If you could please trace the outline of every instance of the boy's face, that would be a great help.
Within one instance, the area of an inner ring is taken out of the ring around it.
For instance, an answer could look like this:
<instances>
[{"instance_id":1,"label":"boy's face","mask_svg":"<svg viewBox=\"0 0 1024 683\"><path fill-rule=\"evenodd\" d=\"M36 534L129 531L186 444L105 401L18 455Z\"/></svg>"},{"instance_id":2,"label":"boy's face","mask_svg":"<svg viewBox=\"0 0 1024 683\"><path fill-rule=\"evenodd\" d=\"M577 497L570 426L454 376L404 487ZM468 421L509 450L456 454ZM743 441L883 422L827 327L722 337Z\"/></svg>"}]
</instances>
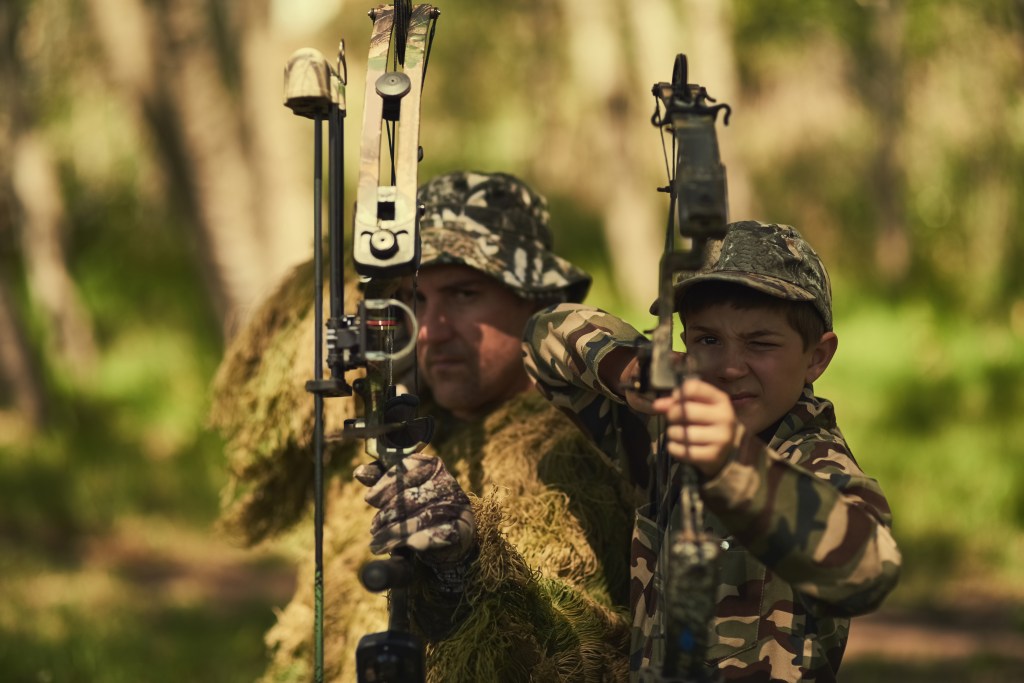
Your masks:
<instances>
[{"instance_id":1,"label":"boy's face","mask_svg":"<svg viewBox=\"0 0 1024 683\"><path fill-rule=\"evenodd\" d=\"M739 309L723 302L687 316L684 339L692 367L701 377L729 394L738 420L754 433L761 432L781 418L796 404L806 383L813 382L824 372L836 350L837 340L835 333L826 332L819 341L805 350L801 336L791 327L783 311L763 309Z\"/></svg>"},{"instance_id":2,"label":"boy's face","mask_svg":"<svg viewBox=\"0 0 1024 683\"><path fill-rule=\"evenodd\" d=\"M416 310L419 327L416 352L420 372L439 404L461 419L470 419L529 388L530 383L522 362L521 337L526 323L536 307L493 278L471 268L459 265L438 265L424 268L418 275Z\"/></svg>"}]
</instances>

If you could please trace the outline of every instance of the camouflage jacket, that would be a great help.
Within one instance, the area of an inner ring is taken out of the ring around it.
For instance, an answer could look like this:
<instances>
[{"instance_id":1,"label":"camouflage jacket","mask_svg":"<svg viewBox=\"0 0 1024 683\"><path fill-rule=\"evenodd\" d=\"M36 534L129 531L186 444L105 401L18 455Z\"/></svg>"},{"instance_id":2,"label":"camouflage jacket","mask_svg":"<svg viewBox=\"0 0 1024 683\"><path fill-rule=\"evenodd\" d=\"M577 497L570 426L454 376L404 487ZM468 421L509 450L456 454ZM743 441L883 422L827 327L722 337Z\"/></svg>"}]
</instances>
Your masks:
<instances>
[{"instance_id":1,"label":"camouflage jacket","mask_svg":"<svg viewBox=\"0 0 1024 683\"><path fill-rule=\"evenodd\" d=\"M699 484L710 531L721 537L723 549L715 618L710 625L707 659L725 681L834 681L848 637L850 616L873 610L896 584L902 560L890 531L891 513L879 485L859 468L837 427L832 404L815 396L809 385L798 403L781 422L767 444L741 429L722 471ZM679 493L655 482L673 480L673 471L658 473L654 444L660 430L656 418L630 412L618 391L600 381L596 368L613 349L645 343L644 337L626 323L597 309L564 303L536 315L525 330L526 368L546 397L570 416L604 452L616 459L647 500L636 512L631 557L631 678L637 681L643 669L660 670L664 643L660 595L664 570L664 551Z\"/></svg>"},{"instance_id":2,"label":"camouflage jacket","mask_svg":"<svg viewBox=\"0 0 1024 683\"><path fill-rule=\"evenodd\" d=\"M415 563L416 578L409 594L413 625L426 642L427 682L432 683L499 681L510 683L626 683L628 676L628 546L634 500L615 466L558 411L532 390L510 400L477 422L459 422L429 408L440 420L428 452L436 453L469 495L476 515L478 552L466 578L465 590L454 607L435 590L423 566ZM375 510L363 500L366 488L342 474L327 493L325 540L325 680L338 683L356 681L355 652L360 636L387 628L387 601L385 595L369 593L358 581L358 569L373 557L368 546L370 521ZM313 553L304 551L296 594L267 637L273 660L261 681L279 683L310 680L313 629ZM360 451L352 455L353 462L365 462L368 456ZM303 532L301 542L304 546L313 535Z\"/></svg>"}]
</instances>

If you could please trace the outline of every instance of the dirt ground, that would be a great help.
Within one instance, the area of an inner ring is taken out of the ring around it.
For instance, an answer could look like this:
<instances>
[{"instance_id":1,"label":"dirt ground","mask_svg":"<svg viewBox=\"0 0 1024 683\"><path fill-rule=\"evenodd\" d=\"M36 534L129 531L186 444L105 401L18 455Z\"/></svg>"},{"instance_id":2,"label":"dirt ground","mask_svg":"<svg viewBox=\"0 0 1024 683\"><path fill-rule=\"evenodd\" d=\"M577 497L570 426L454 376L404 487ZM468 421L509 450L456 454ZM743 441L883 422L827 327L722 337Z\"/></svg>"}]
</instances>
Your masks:
<instances>
[{"instance_id":1,"label":"dirt ground","mask_svg":"<svg viewBox=\"0 0 1024 683\"><path fill-rule=\"evenodd\" d=\"M854 620L844 663L844 681L960 681L1024 682L1024 600L1002 596L986 596L966 589L945 597L941 605L927 610L889 607ZM137 534L122 527L121 532L88 544L84 563L99 571L114 571L131 582L160 585L162 595L184 595L211 603L220 603L225 610L242 601L266 601L269 607L281 607L291 598L296 575L288 562L265 553L246 551L196 536Z\"/></svg>"},{"instance_id":2,"label":"dirt ground","mask_svg":"<svg viewBox=\"0 0 1024 683\"><path fill-rule=\"evenodd\" d=\"M845 660L850 661L866 658L880 658L910 661L928 661L958 659L966 660L993 657L1020 662L1022 676L1024 676L1024 631L1019 624L1014 624L1014 612L1004 603L980 604L976 601L970 601L955 609L947 607L927 614L896 608L884 608L878 612L854 620Z\"/></svg>"}]
</instances>

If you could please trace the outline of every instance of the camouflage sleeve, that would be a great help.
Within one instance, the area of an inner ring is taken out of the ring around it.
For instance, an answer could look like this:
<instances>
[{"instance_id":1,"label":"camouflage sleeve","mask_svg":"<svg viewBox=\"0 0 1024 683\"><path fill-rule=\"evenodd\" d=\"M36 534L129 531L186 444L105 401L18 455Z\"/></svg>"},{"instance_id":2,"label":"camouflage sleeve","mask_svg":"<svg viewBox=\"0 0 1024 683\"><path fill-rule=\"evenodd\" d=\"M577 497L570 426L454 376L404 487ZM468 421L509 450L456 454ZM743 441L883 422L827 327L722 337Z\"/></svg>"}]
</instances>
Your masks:
<instances>
[{"instance_id":1,"label":"camouflage sleeve","mask_svg":"<svg viewBox=\"0 0 1024 683\"><path fill-rule=\"evenodd\" d=\"M526 369L542 394L557 407L570 416L598 446L611 455L615 452L614 435L615 405L624 405L624 400L616 388L609 386L600 378L599 365L615 350L624 348L632 350L647 340L643 335L625 322L599 309L578 304L559 304L539 312L527 323L523 345Z\"/></svg>"},{"instance_id":2,"label":"camouflage sleeve","mask_svg":"<svg viewBox=\"0 0 1024 683\"><path fill-rule=\"evenodd\" d=\"M788 458L770 449L756 437L741 429L735 446L722 470L703 485L703 498L736 539L805 598L814 611L848 617L874 610L897 583L902 558L891 532L891 512L877 481L864 474L842 443L819 439L803 441L786 448Z\"/></svg>"}]
</instances>

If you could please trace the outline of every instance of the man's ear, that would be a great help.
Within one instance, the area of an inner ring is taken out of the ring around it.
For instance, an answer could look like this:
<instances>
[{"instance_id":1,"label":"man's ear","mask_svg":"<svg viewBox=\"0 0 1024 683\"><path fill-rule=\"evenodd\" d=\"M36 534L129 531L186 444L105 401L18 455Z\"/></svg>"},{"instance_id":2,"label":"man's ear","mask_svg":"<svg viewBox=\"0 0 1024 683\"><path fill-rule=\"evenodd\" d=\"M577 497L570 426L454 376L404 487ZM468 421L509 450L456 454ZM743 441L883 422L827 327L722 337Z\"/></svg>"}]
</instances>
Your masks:
<instances>
[{"instance_id":1,"label":"man's ear","mask_svg":"<svg viewBox=\"0 0 1024 683\"><path fill-rule=\"evenodd\" d=\"M811 350L805 378L805 383L812 383L822 375L829 365L837 350L838 344L838 337L834 332L829 331L824 333Z\"/></svg>"}]
</instances>

